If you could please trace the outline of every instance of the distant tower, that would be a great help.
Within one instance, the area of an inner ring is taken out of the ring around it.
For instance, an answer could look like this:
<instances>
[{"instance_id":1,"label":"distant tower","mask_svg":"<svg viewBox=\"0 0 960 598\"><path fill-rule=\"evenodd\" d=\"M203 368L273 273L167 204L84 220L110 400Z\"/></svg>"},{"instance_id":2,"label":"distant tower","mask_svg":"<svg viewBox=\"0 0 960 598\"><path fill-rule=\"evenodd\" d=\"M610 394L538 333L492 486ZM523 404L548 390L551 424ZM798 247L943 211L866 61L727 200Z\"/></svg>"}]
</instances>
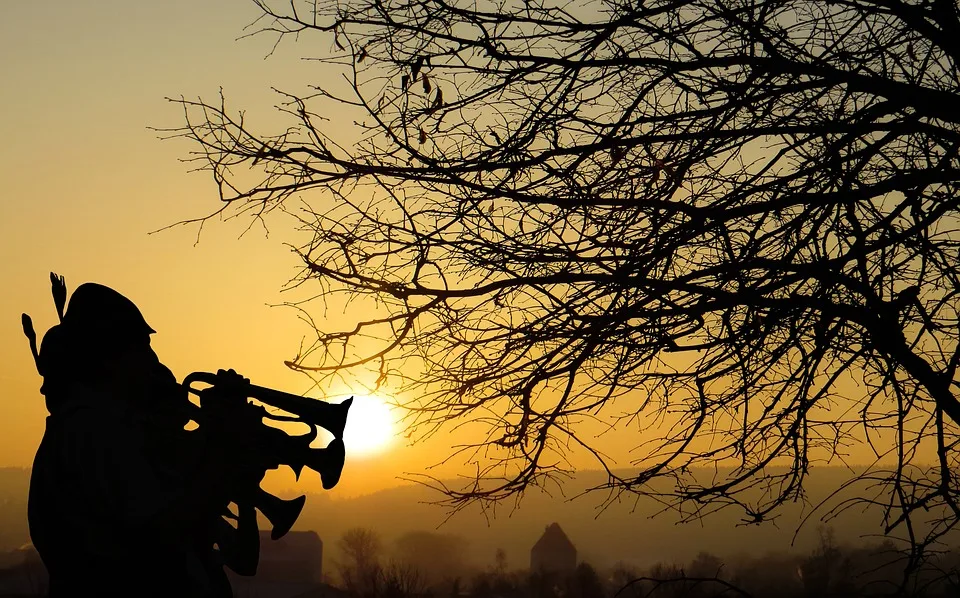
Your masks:
<instances>
[{"instance_id":1,"label":"distant tower","mask_svg":"<svg viewBox=\"0 0 960 598\"><path fill-rule=\"evenodd\" d=\"M543 534L532 548L531 552L530 571L555 572L566 572L574 570L577 564L577 553L575 547L557 523L551 523L545 530Z\"/></svg>"}]
</instances>

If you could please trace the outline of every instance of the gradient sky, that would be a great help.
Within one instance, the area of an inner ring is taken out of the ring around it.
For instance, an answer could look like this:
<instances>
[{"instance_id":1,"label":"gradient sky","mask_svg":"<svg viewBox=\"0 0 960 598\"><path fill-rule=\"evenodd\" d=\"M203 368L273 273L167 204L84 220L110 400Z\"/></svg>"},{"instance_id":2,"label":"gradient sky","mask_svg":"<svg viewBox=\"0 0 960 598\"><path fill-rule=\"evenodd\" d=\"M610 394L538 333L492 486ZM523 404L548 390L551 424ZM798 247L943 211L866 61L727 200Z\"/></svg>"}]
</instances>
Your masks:
<instances>
[{"instance_id":1,"label":"gradient sky","mask_svg":"<svg viewBox=\"0 0 960 598\"><path fill-rule=\"evenodd\" d=\"M42 435L46 411L39 391L40 381L20 327L20 313L30 313L40 336L57 321L47 277L51 270L65 276L69 290L88 280L112 286L136 302L155 331L153 346L179 379L190 372L232 367L258 384L302 394L310 387L307 380L282 364L295 356L302 337L311 333L292 310L267 306L288 300L280 288L298 273L299 261L282 243L293 241L291 223L279 214L267 218L270 235L257 226L244 234L248 220L209 223L196 245L196 226L152 232L184 219L202 216L219 208L215 188L207 173L190 173L190 166L180 161L193 147L185 140L161 141L149 127L177 127L183 123L179 108L164 97L214 98L221 86L231 106L244 109L256 129L272 133L279 128L271 86L295 92L332 75L317 64L299 58L329 51L312 38L284 44L266 61L273 40L265 36L236 40L259 14L247 0L172 0L161 2L123 2L119 0L18 2L7 0L0 14L0 178L0 255L3 265L0 301L0 379L4 393L0 406L0 466L29 466ZM450 434L409 447L400 434L388 454L373 458L350 458L337 493L345 496L395 485L403 472L421 472L444 457L458 437ZM619 431L605 446L629 446L617 437L637 441L636 429ZM293 477L280 475L268 480L274 488L293 484ZM311 476L297 488L318 492L319 481ZM325 325L339 329L334 312Z\"/></svg>"},{"instance_id":2,"label":"gradient sky","mask_svg":"<svg viewBox=\"0 0 960 598\"><path fill-rule=\"evenodd\" d=\"M159 2L126 2L110 0L82 3L57 0L40 2L3 2L0 20L0 133L0 253L3 265L0 304L0 379L4 391L0 406L0 466L29 466L42 435L46 413L39 387L41 383L20 327L20 313L30 313L40 336L57 321L47 278L51 270L65 276L69 290L89 280L112 286L135 301L157 333L152 340L158 354L180 379L191 371L232 367L258 384L298 393L308 391L308 380L282 365L296 354L302 337L310 332L292 310L267 306L288 300L280 288L298 272L298 261L282 243L292 239L288 221L268 218L269 234L257 227L240 237L249 222L237 220L208 225L196 245L197 227L179 227L154 234L149 233L183 219L206 215L219 207L212 180L179 161L193 148L184 140L161 141L148 127L176 127L182 123L179 108L164 97L214 97L220 86L233 106L243 109L267 131L274 119L272 86L301 91L318 73L318 65L297 60L306 51L324 51L304 45L282 45L272 58L263 60L273 42L266 38L237 39L257 15L252 3L241 0L178 0ZM443 442L410 447L397 440L386 458L351 457L337 494L348 495L394 485L403 471L418 471L438 460ZM319 481L311 478L297 487L319 491ZM278 485L293 483L292 476L269 480Z\"/></svg>"},{"instance_id":3,"label":"gradient sky","mask_svg":"<svg viewBox=\"0 0 960 598\"><path fill-rule=\"evenodd\" d=\"M311 332L292 309L269 306L292 299L280 289L299 272L300 262L283 243L295 241L291 219L278 213L267 218L269 233L243 219L207 223L198 241L196 225L150 233L183 220L206 215L220 208L212 178L181 162L193 148L187 140L160 140L155 128L179 127L183 122L181 109L165 97L214 98L222 86L229 105L244 110L256 129L272 133L282 122L273 108L278 99L270 87L303 92L308 85L337 75L301 58L330 51L315 39L283 44L265 61L274 40L268 36L238 39L258 15L252 3L244 0L176 0L164 2L127 2L104 0L85 4L55 0L46 2L5 2L0 20L0 140L0 178L0 253L3 265L0 301L0 378L4 392L0 405L0 466L30 466L42 435L46 413L37 373L19 321L21 312L31 314L39 336L57 322L48 279L51 270L65 276L69 291L88 281L105 284L132 298L156 332L151 344L180 380L190 372L233 368L255 383L299 394L310 390L309 380L284 366ZM443 459L468 432L445 434L412 445L399 428L390 450L377 456L350 456L336 495L349 496L399 484L405 472L422 473ZM318 476L307 475L298 484L287 470L269 474L265 487L275 490L321 491ZM462 460L428 471L433 475L459 474ZM325 321L316 313L320 325L339 329L335 305ZM357 388L330 389L337 401ZM635 429L618 432L635 442Z\"/></svg>"}]
</instances>

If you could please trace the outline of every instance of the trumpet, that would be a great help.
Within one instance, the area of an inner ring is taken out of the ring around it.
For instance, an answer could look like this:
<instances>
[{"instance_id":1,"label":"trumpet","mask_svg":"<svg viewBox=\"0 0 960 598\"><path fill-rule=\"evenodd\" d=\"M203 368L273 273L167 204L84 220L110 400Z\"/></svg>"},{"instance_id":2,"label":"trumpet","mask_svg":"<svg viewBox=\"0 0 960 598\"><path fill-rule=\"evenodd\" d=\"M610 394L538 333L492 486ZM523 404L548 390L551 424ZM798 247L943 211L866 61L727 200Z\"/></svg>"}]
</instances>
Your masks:
<instances>
[{"instance_id":1,"label":"trumpet","mask_svg":"<svg viewBox=\"0 0 960 598\"><path fill-rule=\"evenodd\" d=\"M265 417L279 421L294 421L322 427L332 433L335 438L342 438L348 411L352 401L352 397L341 403L333 404L245 382L231 389L247 397L252 398L292 414L297 417L286 417L269 414ZM182 385L187 391L199 395L201 391L192 388L193 382L201 382L214 386L222 382L220 377L208 372L193 372L184 378Z\"/></svg>"},{"instance_id":2,"label":"trumpet","mask_svg":"<svg viewBox=\"0 0 960 598\"><path fill-rule=\"evenodd\" d=\"M234 406L243 408L248 415L279 421L305 423L311 428L307 434L292 436L274 427L261 424L251 440L262 447L262 455L258 463L252 464L257 473L257 484L267 470L286 465L292 469L298 480L304 466L319 473L323 488L329 490L338 484L341 475L345 454L342 436L352 398L338 404L328 403L245 382L232 382L225 385L223 377L207 372L193 372L184 378L181 385L186 391L204 399L204 392L216 387L222 392L217 394L222 400L234 402ZM297 520L305 502L303 495L291 500L282 500L257 487L254 495L255 505L272 525L271 538L275 540L286 534ZM325 448L314 448L309 445L317 438L317 427L322 427L334 435L334 440ZM214 423L204 409L187 400L191 410L190 417L201 425ZM286 416L270 413L264 407L249 404L249 397L293 415ZM200 390L193 387L197 381L211 386Z\"/></svg>"}]
</instances>

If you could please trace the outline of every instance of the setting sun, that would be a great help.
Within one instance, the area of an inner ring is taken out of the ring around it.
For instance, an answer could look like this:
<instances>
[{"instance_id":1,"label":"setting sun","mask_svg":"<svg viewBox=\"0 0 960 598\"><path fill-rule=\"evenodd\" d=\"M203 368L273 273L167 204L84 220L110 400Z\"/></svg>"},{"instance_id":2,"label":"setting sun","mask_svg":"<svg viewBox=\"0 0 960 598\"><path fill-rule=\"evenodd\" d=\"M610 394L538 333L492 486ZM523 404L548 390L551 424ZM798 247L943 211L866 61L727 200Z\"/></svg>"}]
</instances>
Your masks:
<instances>
[{"instance_id":1,"label":"setting sun","mask_svg":"<svg viewBox=\"0 0 960 598\"><path fill-rule=\"evenodd\" d=\"M348 454L365 455L377 453L389 445L393 434L394 419L391 407L378 397L366 395L354 395L353 402L349 412L347 423L344 433L344 441Z\"/></svg>"}]
</instances>

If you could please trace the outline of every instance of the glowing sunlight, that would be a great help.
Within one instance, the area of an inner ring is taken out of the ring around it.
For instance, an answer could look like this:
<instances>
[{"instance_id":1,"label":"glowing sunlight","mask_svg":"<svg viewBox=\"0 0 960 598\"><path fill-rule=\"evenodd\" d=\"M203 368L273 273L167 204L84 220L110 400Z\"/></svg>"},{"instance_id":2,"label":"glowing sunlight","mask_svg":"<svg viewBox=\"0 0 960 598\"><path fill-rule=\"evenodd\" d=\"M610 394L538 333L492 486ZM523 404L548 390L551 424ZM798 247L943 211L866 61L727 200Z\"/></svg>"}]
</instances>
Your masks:
<instances>
[{"instance_id":1,"label":"glowing sunlight","mask_svg":"<svg viewBox=\"0 0 960 598\"><path fill-rule=\"evenodd\" d=\"M391 407L378 397L366 395L354 395L353 403L350 410L344 434L344 443L349 454L364 455L371 455L382 451L389 445L394 431L394 422L395 418Z\"/></svg>"}]
</instances>

